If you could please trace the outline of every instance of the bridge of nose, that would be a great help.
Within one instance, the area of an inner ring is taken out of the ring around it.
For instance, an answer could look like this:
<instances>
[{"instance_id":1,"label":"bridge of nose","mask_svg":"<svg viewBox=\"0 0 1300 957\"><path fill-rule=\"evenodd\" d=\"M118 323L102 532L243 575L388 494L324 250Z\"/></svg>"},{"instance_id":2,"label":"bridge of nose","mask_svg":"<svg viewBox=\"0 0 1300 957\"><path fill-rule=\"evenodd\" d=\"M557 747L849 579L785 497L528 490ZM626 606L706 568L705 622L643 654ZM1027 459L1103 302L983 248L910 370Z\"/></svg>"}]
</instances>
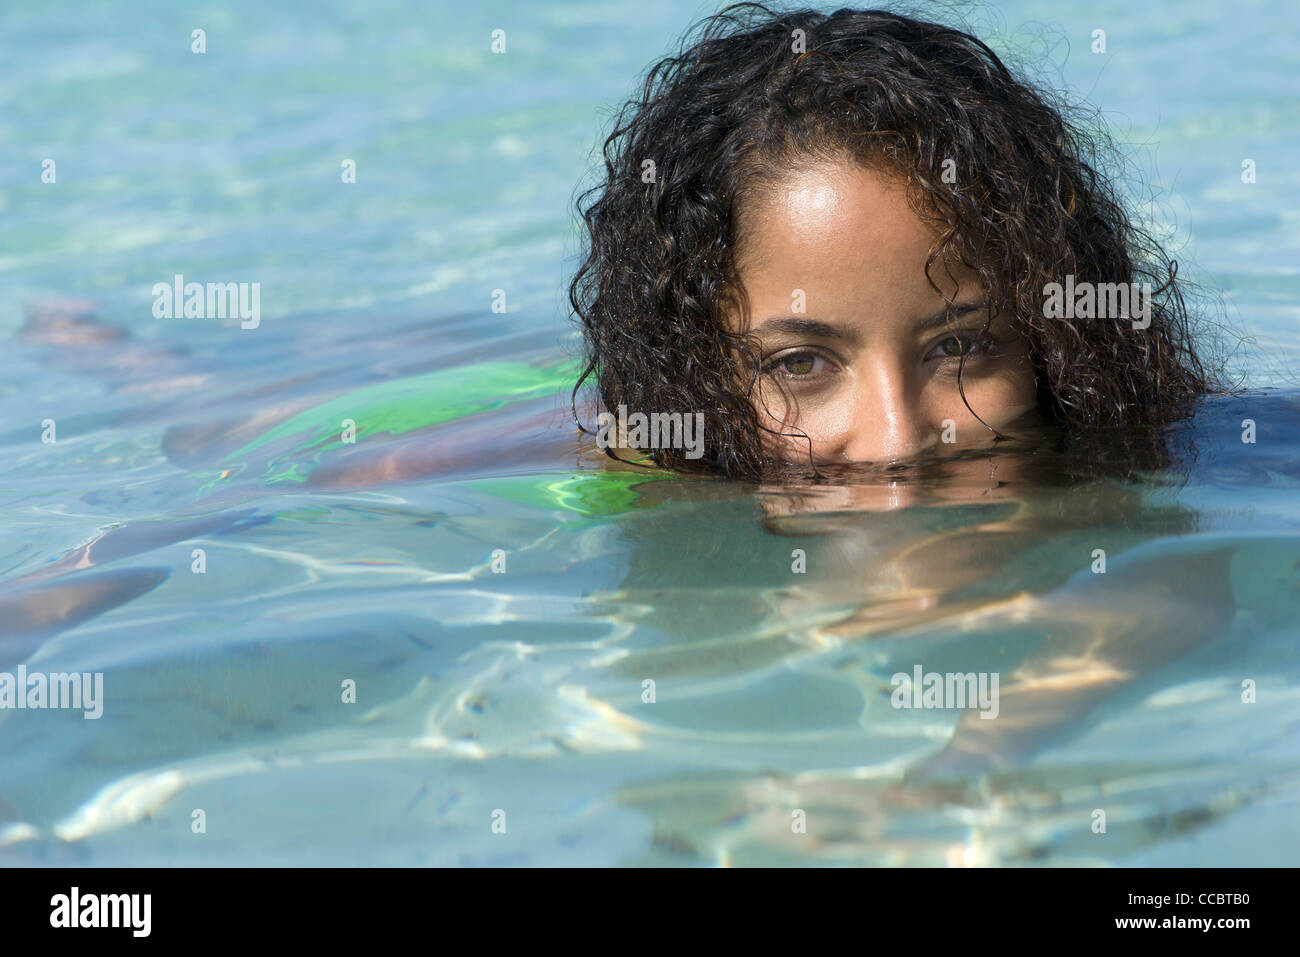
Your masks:
<instances>
[{"instance_id":1,"label":"bridge of nose","mask_svg":"<svg viewBox=\"0 0 1300 957\"><path fill-rule=\"evenodd\" d=\"M853 461L885 461L912 456L935 444L937 440L937 424L931 422L922 404L918 384L908 371L885 356L860 364L852 402L853 406L844 452Z\"/></svg>"}]
</instances>

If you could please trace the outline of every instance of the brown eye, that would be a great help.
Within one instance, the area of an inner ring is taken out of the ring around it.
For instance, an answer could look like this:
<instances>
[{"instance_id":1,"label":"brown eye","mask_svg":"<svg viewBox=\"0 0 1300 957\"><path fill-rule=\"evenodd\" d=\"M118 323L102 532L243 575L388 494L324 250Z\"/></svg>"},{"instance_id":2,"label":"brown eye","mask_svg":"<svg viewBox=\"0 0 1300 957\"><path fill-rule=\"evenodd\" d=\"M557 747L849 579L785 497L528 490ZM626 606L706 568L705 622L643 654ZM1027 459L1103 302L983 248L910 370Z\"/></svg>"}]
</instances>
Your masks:
<instances>
[{"instance_id":1,"label":"brown eye","mask_svg":"<svg viewBox=\"0 0 1300 957\"><path fill-rule=\"evenodd\" d=\"M945 356L952 357L959 357L969 352L972 344L955 336L946 339L940 344L940 348Z\"/></svg>"},{"instance_id":2,"label":"brown eye","mask_svg":"<svg viewBox=\"0 0 1300 957\"><path fill-rule=\"evenodd\" d=\"M939 342L927 358L941 360L966 358L973 359L996 354L996 345L994 340L986 334L978 335L952 335Z\"/></svg>"},{"instance_id":3,"label":"brown eye","mask_svg":"<svg viewBox=\"0 0 1300 957\"><path fill-rule=\"evenodd\" d=\"M805 376L813 372L816 364L816 356L808 353L801 353L788 356L782 359L779 364L786 373L793 376Z\"/></svg>"},{"instance_id":4,"label":"brown eye","mask_svg":"<svg viewBox=\"0 0 1300 957\"><path fill-rule=\"evenodd\" d=\"M775 375L794 382L806 381L811 382L819 382L824 374L836 371L835 365L814 351L790 352L782 357L772 359L763 369L765 374Z\"/></svg>"}]
</instances>

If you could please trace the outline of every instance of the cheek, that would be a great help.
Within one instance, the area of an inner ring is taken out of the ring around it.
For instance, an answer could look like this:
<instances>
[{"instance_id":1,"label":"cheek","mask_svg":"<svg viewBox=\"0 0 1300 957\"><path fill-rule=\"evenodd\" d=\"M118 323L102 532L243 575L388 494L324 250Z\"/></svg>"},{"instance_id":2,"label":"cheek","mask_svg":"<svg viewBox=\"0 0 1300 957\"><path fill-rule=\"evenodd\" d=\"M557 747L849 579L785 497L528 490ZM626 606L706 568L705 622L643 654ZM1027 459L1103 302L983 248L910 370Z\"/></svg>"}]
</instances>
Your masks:
<instances>
[{"instance_id":1,"label":"cheek","mask_svg":"<svg viewBox=\"0 0 1300 957\"><path fill-rule=\"evenodd\" d=\"M964 377L965 402L954 377L927 397L927 411L936 429L944 419L951 419L956 425L961 444L968 440L980 445L988 437L986 426L1001 431L1038 406L1037 391L1033 369L1028 360L1007 360L988 375Z\"/></svg>"},{"instance_id":2,"label":"cheek","mask_svg":"<svg viewBox=\"0 0 1300 957\"><path fill-rule=\"evenodd\" d=\"M811 440L814 458L837 446L855 429L853 401L840 390L830 390L816 397L794 397L787 399L776 387L769 387L761 396L759 422L775 432L789 432L791 436L763 433L762 440L766 453L786 458L793 456L800 458L807 456Z\"/></svg>"},{"instance_id":3,"label":"cheek","mask_svg":"<svg viewBox=\"0 0 1300 957\"><path fill-rule=\"evenodd\" d=\"M993 371L973 388L969 379L966 383L966 396L975 412L992 424L991 416L1006 421L1023 413L1037 405L1037 385L1034 367L1028 355L1015 358L1007 358L998 363ZM957 388L954 382L952 391L957 394Z\"/></svg>"}]
</instances>

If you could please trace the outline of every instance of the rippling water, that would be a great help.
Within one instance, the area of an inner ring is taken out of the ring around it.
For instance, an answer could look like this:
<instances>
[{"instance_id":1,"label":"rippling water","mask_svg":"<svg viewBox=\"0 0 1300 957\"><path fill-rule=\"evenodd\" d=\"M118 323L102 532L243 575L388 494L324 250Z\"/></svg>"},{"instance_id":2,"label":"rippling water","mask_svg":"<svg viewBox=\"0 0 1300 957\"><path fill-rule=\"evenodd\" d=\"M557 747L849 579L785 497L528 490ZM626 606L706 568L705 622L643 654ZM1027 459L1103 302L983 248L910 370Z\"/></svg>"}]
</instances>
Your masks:
<instances>
[{"instance_id":1,"label":"rippling water","mask_svg":"<svg viewBox=\"0 0 1300 957\"><path fill-rule=\"evenodd\" d=\"M1148 182L1166 191L1143 212L1225 307L1206 314L1248 337L1232 360L1256 391L1213 403L1175 436L1178 464L1128 476L1081 478L1066 454L1014 447L911 473L867 474L795 489L607 470L579 450L566 407L574 348L563 305L577 239L570 201L607 113L703 7L689 4L379 4L314 6L8 5L0 13L0 138L9 146L0 179L0 671L103 672L103 717L51 710L0 711L0 860L6 863L709 864L1291 864L1299 841L1300 404L1295 387L1300 113L1293 23L1273 5L1089 6L1086 16L1022 2L974 10L974 22L998 49L1057 64L1058 76L1102 105L1121 142L1144 148ZM180 273L190 280L260 282L263 323L153 318L151 286ZM924 671L1001 674L1000 715L892 707L892 675ZM1093 28L1108 29L1109 54L1087 52ZM336 441L342 418L359 423L354 447ZM488 35L506 29L508 55L489 55ZM1258 183L1240 183L1242 159L1257 160ZM206 30L207 54L190 53L192 29ZM340 183L343 160L356 160L357 183ZM44 159L56 160L57 182L40 182Z\"/></svg>"}]
</instances>

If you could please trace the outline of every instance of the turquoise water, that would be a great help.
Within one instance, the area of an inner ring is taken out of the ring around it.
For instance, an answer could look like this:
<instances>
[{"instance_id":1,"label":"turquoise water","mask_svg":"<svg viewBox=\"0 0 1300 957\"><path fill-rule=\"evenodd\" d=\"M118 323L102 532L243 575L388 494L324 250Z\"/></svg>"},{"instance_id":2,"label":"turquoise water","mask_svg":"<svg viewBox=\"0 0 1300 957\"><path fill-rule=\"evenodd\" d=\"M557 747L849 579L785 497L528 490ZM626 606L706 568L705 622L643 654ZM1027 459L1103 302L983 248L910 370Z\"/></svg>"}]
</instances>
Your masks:
<instances>
[{"instance_id":1,"label":"turquoise water","mask_svg":"<svg viewBox=\"0 0 1300 957\"><path fill-rule=\"evenodd\" d=\"M1177 437L1196 454L1170 473L1082 482L1041 454L971 458L939 473L792 490L604 471L578 448L562 388L574 350L564 294L579 242L571 201L610 112L706 3L376 4L9 4L0 10L0 142L0 671L103 672L103 717L53 710L0 711L0 861L9 864L1292 864L1299 844L1300 404L1296 396L1300 74L1293 16L1270 4L1089 4L1085 15L1027 2L971 9L979 34L1096 101L1158 197L1140 210L1194 277L1223 297L1206 315L1244 337L1231 362L1257 392L1213 403ZM1001 720L890 706L892 674L924 670L1002 674ZM152 285L185 279L261 283L261 323L154 317ZM359 423L355 447L335 441L342 418ZM488 53L492 29L507 30L507 55ZM1108 54L1088 52L1096 27L1108 30ZM189 52L193 29L206 30L207 53ZM1244 158L1257 161L1257 183L1240 182Z\"/></svg>"}]
</instances>

